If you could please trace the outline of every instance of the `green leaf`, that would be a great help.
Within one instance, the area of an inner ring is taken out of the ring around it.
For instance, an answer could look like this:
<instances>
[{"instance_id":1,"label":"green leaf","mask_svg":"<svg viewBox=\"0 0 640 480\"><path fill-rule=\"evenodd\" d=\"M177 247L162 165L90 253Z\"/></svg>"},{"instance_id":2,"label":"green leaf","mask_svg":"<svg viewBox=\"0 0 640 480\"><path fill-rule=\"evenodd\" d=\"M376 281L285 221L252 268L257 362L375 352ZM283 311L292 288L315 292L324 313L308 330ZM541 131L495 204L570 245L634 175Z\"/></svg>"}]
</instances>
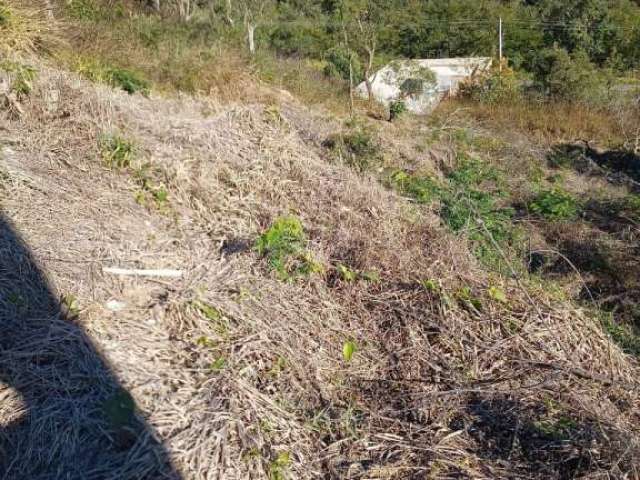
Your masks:
<instances>
[{"instance_id":1,"label":"green leaf","mask_svg":"<svg viewBox=\"0 0 640 480\"><path fill-rule=\"evenodd\" d=\"M220 371L224 368L226 364L226 360L224 357L220 357L211 364L210 369L216 372Z\"/></svg>"},{"instance_id":2,"label":"green leaf","mask_svg":"<svg viewBox=\"0 0 640 480\"><path fill-rule=\"evenodd\" d=\"M342 352L343 353L343 357L346 362L350 362L357 348L355 343L351 341L349 341L344 344Z\"/></svg>"},{"instance_id":3,"label":"green leaf","mask_svg":"<svg viewBox=\"0 0 640 480\"><path fill-rule=\"evenodd\" d=\"M488 289L488 293L491 298L501 303L507 303L508 301L507 297L504 291L497 287L493 286Z\"/></svg>"}]
</instances>

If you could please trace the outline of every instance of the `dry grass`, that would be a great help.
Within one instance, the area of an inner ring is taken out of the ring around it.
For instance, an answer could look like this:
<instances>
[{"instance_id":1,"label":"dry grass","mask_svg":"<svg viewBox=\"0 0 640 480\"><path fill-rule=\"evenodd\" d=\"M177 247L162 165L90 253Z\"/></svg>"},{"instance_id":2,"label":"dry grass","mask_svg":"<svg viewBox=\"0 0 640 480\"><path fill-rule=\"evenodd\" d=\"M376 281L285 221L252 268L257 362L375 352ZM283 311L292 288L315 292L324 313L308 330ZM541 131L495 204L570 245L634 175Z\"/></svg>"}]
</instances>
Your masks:
<instances>
[{"instance_id":1,"label":"dry grass","mask_svg":"<svg viewBox=\"0 0 640 480\"><path fill-rule=\"evenodd\" d=\"M291 101L273 107L136 96L110 90L43 67L40 79L19 120L1 119L9 141L2 153L3 215L11 220L58 291L76 295L80 311L74 324L64 323L76 336L56 332L7 337L0 366L3 398L29 394L28 404L3 403L3 423L29 409L30 419L0 438L19 439L23 448L5 452L0 467L17 478L51 478L50 464L65 473L86 467L94 478L158 478L160 471L178 477L162 464L169 457L183 479L286 478L603 478L636 478L640 455L638 366L609 340L583 311L515 281L491 277L476 264L464 240L447 234L430 214L416 209L371 178L325 162L313 137L327 127ZM277 282L250 247L260 232L282 213L300 216L311 240L309 247L328 273L293 283ZM99 134L117 129L134 141L170 194L164 210L135 204L135 170L107 171L96 152ZM138 403L140 424L122 447L95 408L96 402L120 383ZM100 267L183 268L186 277L173 281L116 278L103 274ZM378 271L381 282L344 282L334 271L338 262L358 271ZM39 359L56 347L52 363L25 362L11 367L26 349ZM78 374L101 377L97 383L74 391ZM343 360L342 346L352 340L359 348L350 363ZM506 293L507 304L492 300L486 292L497 285ZM81 331L92 338L96 346L78 352ZM94 369L82 366L98 352L106 359ZM459 293L464 286L482 303L480 309ZM124 302L124 309L115 312L105 307L110 299ZM3 303L2 314L31 318ZM45 298L48 294L37 279L41 293L26 291L28 297ZM425 288L418 282L432 278L438 289ZM12 282L1 283L4 298ZM73 408L74 422L63 422ZM38 374L45 386L34 387Z\"/></svg>"},{"instance_id":2,"label":"dry grass","mask_svg":"<svg viewBox=\"0 0 640 480\"><path fill-rule=\"evenodd\" d=\"M546 145L579 140L595 141L604 146L621 145L628 139L625 133L625 119L603 109L597 109L578 104L555 102L546 103L524 102L517 102L505 104L486 104L468 101L470 102L453 102L443 105L442 114L457 109L464 109L473 118L488 128L499 131L514 131L529 136Z\"/></svg>"},{"instance_id":3,"label":"dry grass","mask_svg":"<svg viewBox=\"0 0 640 480\"><path fill-rule=\"evenodd\" d=\"M10 1L0 1L0 55L4 56L19 53L32 53L46 51L60 44L59 27L55 21L47 19L47 12L38 4L29 0Z\"/></svg>"}]
</instances>

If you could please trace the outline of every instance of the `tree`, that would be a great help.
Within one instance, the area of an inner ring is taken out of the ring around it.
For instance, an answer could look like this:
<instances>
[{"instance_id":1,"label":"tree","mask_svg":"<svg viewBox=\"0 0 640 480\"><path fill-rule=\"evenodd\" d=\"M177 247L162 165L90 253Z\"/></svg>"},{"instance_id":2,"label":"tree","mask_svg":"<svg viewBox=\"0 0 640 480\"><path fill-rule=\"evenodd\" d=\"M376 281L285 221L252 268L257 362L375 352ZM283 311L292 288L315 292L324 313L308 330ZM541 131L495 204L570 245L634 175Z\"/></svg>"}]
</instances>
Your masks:
<instances>
[{"instance_id":1,"label":"tree","mask_svg":"<svg viewBox=\"0 0 640 480\"><path fill-rule=\"evenodd\" d=\"M362 59L364 79L370 104L373 100L373 94L371 78L379 42L379 36L383 26L383 16L385 5L384 0L344 0L340 6L343 28L343 32L347 49L353 49Z\"/></svg>"},{"instance_id":2,"label":"tree","mask_svg":"<svg viewBox=\"0 0 640 480\"><path fill-rule=\"evenodd\" d=\"M256 50L255 39L255 32L266 13L274 8L275 4L274 0L243 0L243 17L244 23L247 33L247 37L248 47L251 55L254 55Z\"/></svg>"}]
</instances>

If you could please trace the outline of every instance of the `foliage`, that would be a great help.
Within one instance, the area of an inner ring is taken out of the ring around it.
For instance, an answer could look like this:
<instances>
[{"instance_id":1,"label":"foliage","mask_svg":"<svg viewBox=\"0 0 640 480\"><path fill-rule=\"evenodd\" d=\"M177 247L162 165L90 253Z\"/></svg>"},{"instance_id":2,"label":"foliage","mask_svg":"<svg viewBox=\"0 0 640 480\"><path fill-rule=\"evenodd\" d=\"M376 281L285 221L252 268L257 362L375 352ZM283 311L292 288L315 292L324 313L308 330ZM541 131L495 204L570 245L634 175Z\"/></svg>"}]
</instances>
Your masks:
<instances>
[{"instance_id":1,"label":"foliage","mask_svg":"<svg viewBox=\"0 0 640 480\"><path fill-rule=\"evenodd\" d=\"M407 107L405 102L401 100L397 100L392 102L389 107L390 117L390 122L404 115L407 111Z\"/></svg>"},{"instance_id":2,"label":"foliage","mask_svg":"<svg viewBox=\"0 0 640 480\"><path fill-rule=\"evenodd\" d=\"M619 346L627 353L640 358L640 331L632 325L625 325L616 323L613 319L613 315L609 314L602 319L602 324L604 329Z\"/></svg>"},{"instance_id":3,"label":"foliage","mask_svg":"<svg viewBox=\"0 0 640 480\"><path fill-rule=\"evenodd\" d=\"M277 454L276 458L272 461L269 467L269 480L284 480L287 478L286 473L291 463L290 452L282 451Z\"/></svg>"},{"instance_id":4,"label":"foliage","mask_svg":"<svg viewBox=\"0 0 640 480\"><path fill-rule=\"evenodd\" d=\"M397 190L403 194L413 199L418 203L426 204L431 202L437 198L440 191L438 185L435 180L428 176L413 175L401 170L393 172L390 176L390 184Z\"/></svg>"},{"instance_id":5,"label":"foliage","mask_svg":"<svg viewBox=\"0 0 640 480\"><path fill-rule=\"evenodd\" d=\"M105 83L125 91L130 94L138 92L147 95L150 89L150 83L139 73L132 70L107 65L95 60L91 59L86 60L81 58L75 65L75 70L82 75L92 81Z\"/></svg>"},{"instance_id":6,"label":"foliage","mask_svg":"<svg viewBox=\"0 0 640 480\"><path fill-rule=\"evenodd\" d=\"M344 343L342 351L344 361L346 362L350 362L354 354L357 350L357 348L356 344L352 341L349 341Z\"/></svg>"},{"instance_id":7,"label":"foliage","mask_svg":"<svg viewBox=\"0 0 640 480\"><path fill-rule=\"evenodd\" d=\"M578 101L588 103L596 103L606 91L609 80L604 71L598 70L594 64L590 61L588 55L582 50L577 51L571 56L566 50L559 48L554 48L542 52L540 61L536 73L538 79L547 93L556 98L571 101Z\"/></svg>"},{"instance_id":8,"label":"foliage","mask_svg":"<svg viewBox=\"0 0 640 480\"><path fill-rule=\"evenodd\" d=\"M544 190L538 193L528 204L529 210L533 213L541 217L551 221L565 221L573 219L578 215L579 209L579 204L576 199L567 192L558 187L550 190Z\"/></svg>"},{"instance_id":9,"label":"foliage","mask_svg":"<svg viewBox=\"0 0 640 480\"><path fill-rule=\"evenodd\" d=\"M280 280L290 280L297 276L304 276L322 271L322 267L313 258L310 252L306 250L307 239L301 221L295 217L290 216L277 219L256 241L255 248L259 255L266 257L270 268L275 271Z\"/></svg>"},{"instance_id":10,"label":"foliage","mask_svg":"<svg viewBox=\"0 0 640 480\"><path fill-rule=\"evenodd\" d=\"M486 72L471 78L460 85L459 94L462 98L468 98L475 101L490 104L512 102L522 99L520 88L521 82L514 70L504 67L501 71L495 67Z\"/></svg>"},{"instance_id":11,"label":"foliage","mask_svg":"<svg viewBox=\"0 0 640 480\"><path fill-rule=\"evenodd\" d=\"M109 134L102 137L100 141L100 147L103 159L107 166L111 168L126 168L130 166L136 151L135 146L133 142L117 134Z\"/></svg>"},{"instance_id":12,"label":"foliage","mask_svg":"<svg viewBox=\"0 0 640 480\"><path fill-rule=\"evenodd\" d=\"M350 60L354 83L360 83L363 79L362 65L357 55L352 51L348 50L343 47L335 47L330 49L326 52L325 57L327 64L324 69L325 75L334 78L341 78L344 80L349 81L350 77Z\"/></svg>"}]
</instances>

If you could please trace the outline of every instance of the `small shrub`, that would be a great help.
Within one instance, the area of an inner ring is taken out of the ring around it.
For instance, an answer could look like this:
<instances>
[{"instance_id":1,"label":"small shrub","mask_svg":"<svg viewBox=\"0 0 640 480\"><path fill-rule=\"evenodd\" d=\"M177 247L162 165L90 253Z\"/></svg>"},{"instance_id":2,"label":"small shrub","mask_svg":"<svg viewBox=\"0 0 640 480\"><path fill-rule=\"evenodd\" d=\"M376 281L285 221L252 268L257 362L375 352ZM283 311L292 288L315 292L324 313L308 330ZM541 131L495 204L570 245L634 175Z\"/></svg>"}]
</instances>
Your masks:
<instances>
[{"instance_id":1,"label":"small shrub","mask_svg":"<svg viewBox=\"0 0 640 480\"><path fill-rule=\"evenodd\" d=\"M30 94L33 88L33 83L37 77L37 70L33 67L16 62L8 61L0 62L0 68L10 74L11 78L11 84L10 88L19 98Z\"/></svg>"},{"instance_id":2,"label":"small shrub","mask_svg":"<svg viewBox=\"0 0 640 480\"><path fill-rule=\"evenodd\" d=\"M275 271L280 280L289 280L296 276L302 275L304 276L321 271L322 267L313 258L310 252L306 251L307 238L302 224L298 218L289 216L277 219L258 239L255 244L255 248L258 254L267 258L270 268Z\"/></svg>"},{"instance_id":3,"label":"small shrub","mask_svg":"<svg viewBox=\"0 0 640 480\"><path fill-rule=\"evenodd\" d=\"M138 92L148 96L150 89L150 83L138 73L131 70L120 68L112 68L107 70L107 83L115 87L120 88L130 94L133 94Z\"/></svg>"},{"instance_id":4,"label":"small shrub","mask_svg":"<svg viewBox=\"0 0 640 480\"><path fill-rule=\"evenodd\" d=\"M536 215L551 221L566 221L577 217L579 210L579 203L568 193L559 188L555 188L551 190L543 190L534 198L528 204L529 210Z\"/></svg>"},{"instance_id":5,"label":"small shrub","mask_svg":"<svg viewBox=\"0 0 640 480\"><path fill-rule=\"evenodd\" d=\"M502 178L499 172L489 164L475 159L462 158L458 167L447 175L448 187L440 192L441 204L440 215L446 225L454 232L466 231L468 238L472 241L474 254L486 265L499 271L504 268L503 253L519 248L521 234L511 221L515 210L500 205L497 200L508 196L501 190ZM495 245L504 250L500 252Z\"/></svg>"},{"instance_id":6,"label":"small shrub","mask_svg":"<svg viewBox=\"0 0 640 480\"><path fill-rule=\"evenodd\" d=\"M100 146L104 162L111 168L126 168L130 166L135 154L135 146L133 142L116 134L104 136L100 142Z\"/></svg>"},{"instance_id":7,"label":"small shrub","mask_svg":"<svg viewBox=\"0 0 640 480\"><path fill-rule=\"evenodd\" d=\"M503 68L501 72L496 66L488 71L475 76L461 83L459 90L459 97L466 98L481 103L488 104L511 103L522 99L522 94L520 88L520 81L517 77L514 71L508 68Z\"/></svg>"},{"instance_id":8,"label":"small shrub","mask_svg":"<svg viewBox=\"0 0 640 480\"><path fill-rule=\"evenodd\" d=\"M407 107L405 102L401 100L398 100L391 103L389 109L390 115L389 120L393 121L398 118L399 118L407 112Z\"/></svg>"},{"instance_id":9,"label":"small shrub","mask_svg":"<svg viewBox=\"0 0 640 480\"><path fill-rule=\"evenodd\" d=\"M70 17L78 20L93 21L99 20L102 11L94 0L69 0L65 2L65 8L66 12Z\"/></svg>"},{"instance_id":10,"label":"small shrub","mask_svg":"<svg viewBox=\"0 0 640 480\"><path fill-rule=\"evenodd\" d=\"M636 194L629 194L625 200L626 207L630 212L633 217L640 220L640 195Z\"/></svg>"}]
</instances>

